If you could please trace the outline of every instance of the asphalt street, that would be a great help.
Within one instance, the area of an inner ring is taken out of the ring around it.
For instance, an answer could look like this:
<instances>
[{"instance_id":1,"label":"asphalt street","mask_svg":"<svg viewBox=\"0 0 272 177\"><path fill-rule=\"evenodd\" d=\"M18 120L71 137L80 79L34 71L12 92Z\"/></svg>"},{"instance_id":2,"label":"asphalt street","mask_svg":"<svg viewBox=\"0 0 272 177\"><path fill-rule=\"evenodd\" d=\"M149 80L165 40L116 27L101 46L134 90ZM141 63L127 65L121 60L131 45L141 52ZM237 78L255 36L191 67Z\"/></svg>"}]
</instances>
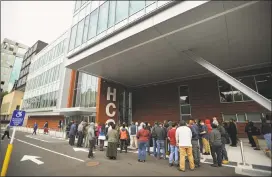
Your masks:
<instances>
[{"instance_id":1,"label":"asphalt street","mask_svg":"<svg viewBox=\"0 0 272 177\"><path fill-rule=\"evenodd\" d=\"M216 168L212 167L208 164L202 164L201 167L194 171L186 170L186 172L180 172L174 167L168 167L168 160L156 160L153 156L149 156L144 164L137 161L137 153L130 152L118 154L117 160L113 161L106 158L105 151L95 151L95 159L87 159L87 149L73 149L66 140L57 139L44 135L31 135L28 133L16 132L13 150L10 161L7 176L72 176L145 176L220 176L241 176L236 174L233 167L226 167ZM1 141L1 168L4 157L9 140L7 139ZM95 166L90 166L90 162L97 163L99 164Z\"/></svg>"}]
</instances>

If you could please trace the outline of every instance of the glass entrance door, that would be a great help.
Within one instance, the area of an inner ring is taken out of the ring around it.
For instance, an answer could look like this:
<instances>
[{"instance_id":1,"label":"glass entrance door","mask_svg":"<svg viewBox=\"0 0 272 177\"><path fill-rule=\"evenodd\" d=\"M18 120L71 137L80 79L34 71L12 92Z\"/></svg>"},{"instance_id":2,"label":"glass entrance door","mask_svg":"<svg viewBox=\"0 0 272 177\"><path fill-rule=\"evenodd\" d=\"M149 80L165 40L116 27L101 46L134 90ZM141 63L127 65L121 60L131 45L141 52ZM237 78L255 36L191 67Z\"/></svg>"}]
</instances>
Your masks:
<instances>
[{"instance_id":1,"label":"glass entrance door","mask_svg":"<svg viewBox=\"0 0 272 177\"><path fill-rule=\"evenodd\" d=\"M124 122L128 125L129 124L131 124L132 120L132 93L127 91L123 91L119 96L119 110L118 123L121 124Z\"/></svg>"}]
</instances>

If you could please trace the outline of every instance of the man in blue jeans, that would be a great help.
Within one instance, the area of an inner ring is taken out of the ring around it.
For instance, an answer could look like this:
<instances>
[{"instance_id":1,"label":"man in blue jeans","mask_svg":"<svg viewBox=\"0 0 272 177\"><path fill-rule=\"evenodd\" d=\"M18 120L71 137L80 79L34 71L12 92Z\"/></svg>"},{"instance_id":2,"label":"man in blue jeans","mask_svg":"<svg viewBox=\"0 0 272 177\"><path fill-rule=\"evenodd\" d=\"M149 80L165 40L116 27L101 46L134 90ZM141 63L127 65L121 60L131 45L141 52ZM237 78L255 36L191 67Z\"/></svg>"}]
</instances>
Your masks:
<instances>
[{"instance_id":1,"label":"man in blue jeans","mask_svg":"<svg viewBox=\"0 0 272 177\"><path fill-rule=\"evenodd\" d=\"M167 135L170 143L170 148L169 165L170 167L174 165L178 167L179 166L178 163L178 155L179 157L178 151L178 147L176 141L176 131L177 125L176 123L172 123L172 128L168 131Z\"/></svg>"},{"instance_id":2,"label":"man in blue jeans","mask_svg":"<svg viewBox=\"0 0 272 177\"><path fill-rule=\"evenodd\" d=\"M163 126L162 123L159 123L159 126L155 127L154 130L155 131L157 140L156 139L157 148L158 152L157 150L157 158L160 159L160 151L162 148L163 159L166 159L165 150L165 146L166 136L167 138L166 134L166 130Z\"/></svg>"},{"instance_id":3,"label":"man in blue jeans","mask_svg":"<svg viewBox=\"0 0 272 177\"><path fill-rule=\"evenodd\" d=\"M151 130L151 135L153 143L153 153L154 157L157 157L157 145L156 140L157 142L157 136L155 130L156 127L158 127L158 123L156 122L155 121L154 126Z\"/></svg>"}]
</instances>

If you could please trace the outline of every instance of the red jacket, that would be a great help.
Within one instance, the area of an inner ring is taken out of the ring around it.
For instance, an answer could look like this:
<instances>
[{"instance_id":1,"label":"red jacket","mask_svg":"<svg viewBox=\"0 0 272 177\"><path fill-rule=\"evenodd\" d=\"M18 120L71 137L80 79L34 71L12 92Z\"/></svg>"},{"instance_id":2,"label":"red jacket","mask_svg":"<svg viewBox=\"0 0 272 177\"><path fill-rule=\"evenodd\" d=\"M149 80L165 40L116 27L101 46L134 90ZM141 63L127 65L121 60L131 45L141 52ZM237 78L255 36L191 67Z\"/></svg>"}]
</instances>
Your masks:
<instances>
[{"instance_id":1,"label":"red jacket","mask_svg":"<svg viewBox=\"0 0 272 177\"><path fill-rule=\"evenodd\" d=\"M211 124L209 119L207 119L206 118L205 123L208 129L208 133L210 133L212 130Z\"/></svg>"},{"instance_id":2,"label":"red jacket","mask_svg":"<svg viewBox=\"0 0 272 177\"><path fill-rule=\"evenodd\" d=\"M148 142L149 140L150 135L150 131L145 129L140 129L137 133L137 135L138 141L143 142Z\"/></svg>"},{"instance_id":3,"label":"red jacket","mask_svg":"<svg viewBox=\"0 0 272 177\"><path fill-rule=\"evenodd\" d=\"M170 145L172 145L176 146L176 137L175 136L176 132L176 128L173 128L168 131L168 136L170 140Z\"/></svg>"}]
</instances>

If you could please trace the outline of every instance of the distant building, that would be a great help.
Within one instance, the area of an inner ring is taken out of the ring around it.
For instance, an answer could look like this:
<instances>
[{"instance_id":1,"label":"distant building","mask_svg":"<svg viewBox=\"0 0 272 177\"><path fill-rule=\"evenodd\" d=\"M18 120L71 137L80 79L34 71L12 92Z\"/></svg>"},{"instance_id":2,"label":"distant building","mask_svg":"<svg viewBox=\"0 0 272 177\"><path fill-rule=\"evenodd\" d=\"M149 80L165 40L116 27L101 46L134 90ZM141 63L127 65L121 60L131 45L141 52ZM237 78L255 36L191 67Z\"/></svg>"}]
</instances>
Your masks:
<instances>
[{"instance_id":1,"label":"distant building","mask_svg":"<svg viewBox=\"0 0 272 177\"><path fill-rule=\"evenodd\" d=\"M15 90L19 90L24 92L25 90L26 83L29 71L29 66L30 68L31 61L36 54L40 52L43 48L47 46L48 44L42 41L38 40L25 54L23 60L21 69L19 77L17 81L15 82L14 87Z\"/></svg>"},{"instance_id":2,"label":"distant building","mask_svg":"<svg viewBox=\"0 0 272 177\"><path fill-rule=\"evenodd\" d=\"M24 55L28 49L28 46L25 45L5 38L2 43L1 46L1 92L5 92L6 91L10 92L12 89L16 80L18 80L23 59Z\"/></svg>"}]
</instances>

